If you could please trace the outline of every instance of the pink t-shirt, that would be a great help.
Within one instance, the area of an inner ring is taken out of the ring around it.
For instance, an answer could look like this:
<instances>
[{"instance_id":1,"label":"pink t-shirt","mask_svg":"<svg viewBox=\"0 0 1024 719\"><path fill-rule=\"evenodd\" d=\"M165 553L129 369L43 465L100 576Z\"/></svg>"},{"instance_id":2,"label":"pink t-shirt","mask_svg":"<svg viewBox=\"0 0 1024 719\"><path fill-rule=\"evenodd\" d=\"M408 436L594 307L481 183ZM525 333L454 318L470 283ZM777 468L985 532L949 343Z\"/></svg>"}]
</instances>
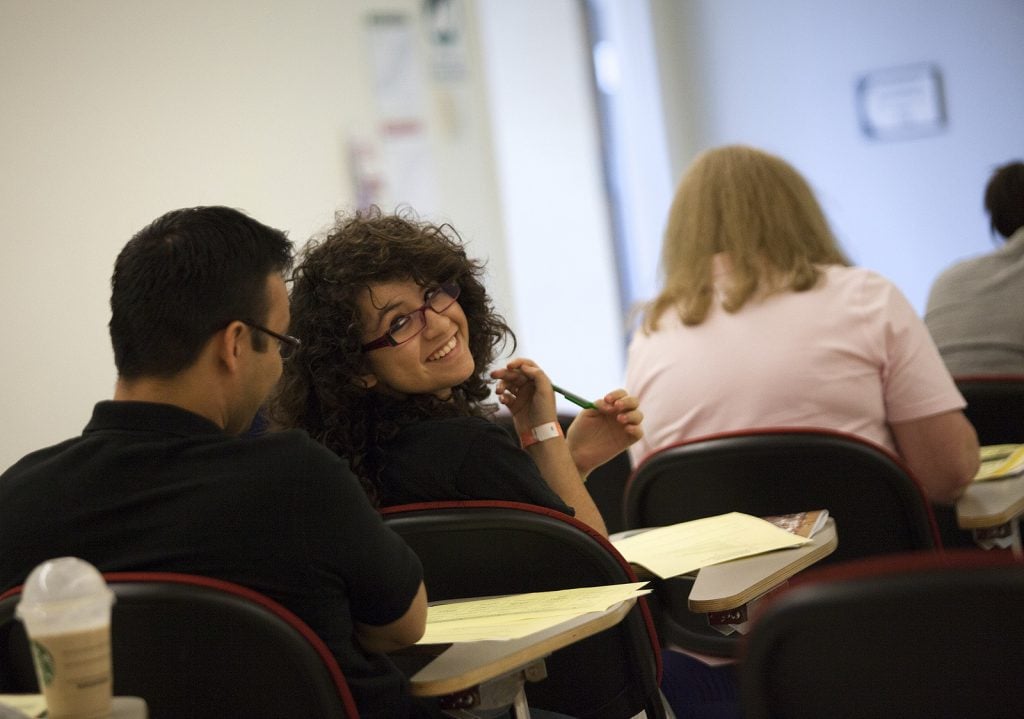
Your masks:
<instances>
[{"instance_id":1,"label":"pink t-shirt","mask_svg":"<svg viewBox=\"0 0 1024 719\"><path fill-rule=\"evenodd\" d=\"M806 292L787 292L749 301L734 315L715 304L702 324L687 328L673 311L663 314L656 334L636 333L629 348L625 387L640 400L646 436L629 449L634 466L655 449L688 439L725 431L764 427L822 427L853 433L896 451L889 424L910 421L962 408L966 406L923 323L904 296L892 283L872 271L855 267L829 266L816 287ZM727 281L727 274L720 270L715 281Z\"/></svg>"}]
</instances>

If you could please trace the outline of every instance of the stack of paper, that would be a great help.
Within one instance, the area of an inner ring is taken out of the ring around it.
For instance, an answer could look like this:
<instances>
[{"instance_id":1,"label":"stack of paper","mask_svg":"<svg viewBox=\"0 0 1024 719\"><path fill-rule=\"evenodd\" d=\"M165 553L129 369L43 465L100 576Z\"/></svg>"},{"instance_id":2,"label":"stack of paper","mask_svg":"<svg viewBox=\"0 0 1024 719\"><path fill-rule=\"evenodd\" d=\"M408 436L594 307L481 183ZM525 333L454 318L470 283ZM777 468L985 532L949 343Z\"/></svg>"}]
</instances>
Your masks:
<instances>
[{"instance_id":1,"label":"stack of paper","mask_svg":"<svg viewBox=\"0 0 1024 719\"><path fill-rule=\"evenodd\" d=\"M644 587L644 582L570 589L454 602L428 606L426 632L419 644L449 643L488 640L506 640L517 639L549 628L575 617L592 612L602 612L622 601L649 593Z\"/></svg>"},{"instance_id":2,"label":"stack of paper","mask_svg":"<svg viewBox=\"0 0 1024 719\"><path fill-rule=\"evenodd\" d=\"M811 540L793 534L762 519L750 515L735 512L648 530L611 542L627 561L645 568L660 578L667 578L691 572L700 568L748 556L804 544Z\"/></svg>"}]
</instances>

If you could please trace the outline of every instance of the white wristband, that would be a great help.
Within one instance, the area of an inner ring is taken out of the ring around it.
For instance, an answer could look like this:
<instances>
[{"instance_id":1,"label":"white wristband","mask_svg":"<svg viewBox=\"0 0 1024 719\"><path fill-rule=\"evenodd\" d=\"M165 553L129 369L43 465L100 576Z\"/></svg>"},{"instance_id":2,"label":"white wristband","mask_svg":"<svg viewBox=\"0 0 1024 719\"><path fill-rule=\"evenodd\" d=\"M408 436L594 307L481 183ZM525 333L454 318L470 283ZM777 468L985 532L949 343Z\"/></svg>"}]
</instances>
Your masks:
<instances>
[{"instance_id":1,"label":"white wristband","mask_svg":"<svg viewBox=\"0 0 1024 719\"><path fill-rule=\"evenodd\" d=\"M553 421L533 427L530 432L521 434L520 439L523 448L551 439L564 436L560 425Z\"/></svg>"}]
</instances>

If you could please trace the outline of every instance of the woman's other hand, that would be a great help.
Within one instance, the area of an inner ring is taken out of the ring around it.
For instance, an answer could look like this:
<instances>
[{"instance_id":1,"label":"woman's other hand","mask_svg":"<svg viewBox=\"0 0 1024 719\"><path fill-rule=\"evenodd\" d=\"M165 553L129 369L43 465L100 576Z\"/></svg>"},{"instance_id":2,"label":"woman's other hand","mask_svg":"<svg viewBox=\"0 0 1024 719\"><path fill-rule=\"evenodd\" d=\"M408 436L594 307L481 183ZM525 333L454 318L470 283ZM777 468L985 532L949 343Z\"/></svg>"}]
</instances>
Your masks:
<instances>
[{"instance_id":1,"label":"woman's other hand","mask_svg":"<svg viewBox=\"0 0 1024 719\"><path fill-rule=\"evenodd\" d=\"M643 437L642 419L643 415L639 408L639 400L622 388L607 394L594 402L595 409L582 410L569 427L567 438L574 463L583 476L605 463Z\"/></svg>"}]
</instances>

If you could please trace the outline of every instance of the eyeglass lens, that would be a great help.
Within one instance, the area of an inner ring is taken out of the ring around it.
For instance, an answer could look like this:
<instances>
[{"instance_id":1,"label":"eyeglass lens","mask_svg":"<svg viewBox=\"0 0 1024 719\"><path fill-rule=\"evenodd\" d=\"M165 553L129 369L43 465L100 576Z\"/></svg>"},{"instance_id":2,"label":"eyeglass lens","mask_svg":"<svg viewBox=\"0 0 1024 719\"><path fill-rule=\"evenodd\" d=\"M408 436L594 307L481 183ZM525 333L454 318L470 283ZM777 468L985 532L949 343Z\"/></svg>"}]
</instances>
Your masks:
<instances>
[{"instance_id":1,"label":"eyeglass lens","mask_svg":"<svg viewBox=\"0 0 1024 719\"><path fill-rule=\"evenodd\" d=\"M398 319L393 323L389 334L396 343L401 343L407 341L422 331L426 324L426 312L428 308L436 313L444 312L457 300L460 292L459 285L452 283L446 283L428 293L424 306L413 312Z\"/></svg>"},{"instance_id":2,"label":"eyeglass lens","mask_svg":"<svg viewBox=\"0 0 1024 719\"><path fill-rule=\"evenodd\" d=\"M282 359L287 359L294 354L296 347L294 344L276 338L279 353Z\"/></svg>"}]
</instances>

